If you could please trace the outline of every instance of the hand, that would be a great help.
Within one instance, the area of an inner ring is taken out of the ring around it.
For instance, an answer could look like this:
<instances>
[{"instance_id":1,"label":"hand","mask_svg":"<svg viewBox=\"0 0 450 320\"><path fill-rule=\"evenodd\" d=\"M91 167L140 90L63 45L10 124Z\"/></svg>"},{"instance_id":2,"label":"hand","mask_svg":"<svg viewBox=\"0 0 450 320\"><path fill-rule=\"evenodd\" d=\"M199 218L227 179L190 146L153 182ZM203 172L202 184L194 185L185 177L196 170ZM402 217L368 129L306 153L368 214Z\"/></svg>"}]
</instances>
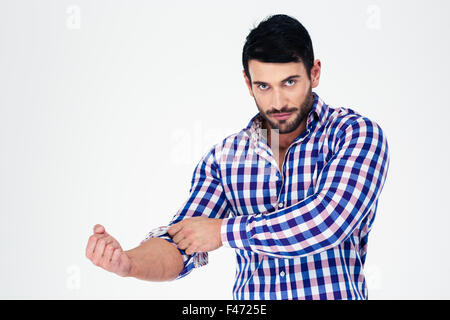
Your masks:
<instances>
[{"instance_id":1,"label":"hand","mask_svg":"<svg viewBox=\"0 0 450 320\"><path fill-rule=\"evenodd\" d=\"M95 265L124 277L129 274L131 267L131 261L127 254L122 249L118 241L106 232L105 228L101 225L98 224L94 226L94 234L89 237L86 249L86 255L88 259L92 261Z\"/></svg>"},{"instance_id":2,"label":"hand","mask_svg":"<svg viewBox=\"0 0 450 320\"><path fill-rule=\"evenodd\" d=\"M191 218L187 218L171 226L168 231L169 234L180 250L185 250L186 254L191 255L195 252L208 252L216 249L223 245L221 239L220 232L222 221L221 219L217 219L204 217L193 217Z\"/></svg>"}]
</instances>

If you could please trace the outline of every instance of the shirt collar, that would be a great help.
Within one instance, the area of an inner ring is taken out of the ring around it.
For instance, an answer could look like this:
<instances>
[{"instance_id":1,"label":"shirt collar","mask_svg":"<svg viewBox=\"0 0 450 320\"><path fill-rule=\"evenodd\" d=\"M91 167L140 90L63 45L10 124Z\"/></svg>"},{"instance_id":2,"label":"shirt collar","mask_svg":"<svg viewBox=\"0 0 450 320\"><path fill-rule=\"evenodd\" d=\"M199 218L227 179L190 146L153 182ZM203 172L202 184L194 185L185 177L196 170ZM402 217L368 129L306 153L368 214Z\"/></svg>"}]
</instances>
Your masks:
<instances>
[{"instance_id":1,"label":"shirt collar","mask_svg":"<svg viewBox=\"0 0 450 320\"><path fill-rule=\"evenodd\" d=\"M324 113L326 105L316 92L312 92L314 101L311 110L308 115L307 120L307 130L311 130L314 124L318 123L322 126L325 122L325 118ZM248 130L250 134L251 140L256 143L261 139L261 131L262 127L263 119L259 112L252 117L247 126L244 130Z\"/></svg>"}]
</instances>

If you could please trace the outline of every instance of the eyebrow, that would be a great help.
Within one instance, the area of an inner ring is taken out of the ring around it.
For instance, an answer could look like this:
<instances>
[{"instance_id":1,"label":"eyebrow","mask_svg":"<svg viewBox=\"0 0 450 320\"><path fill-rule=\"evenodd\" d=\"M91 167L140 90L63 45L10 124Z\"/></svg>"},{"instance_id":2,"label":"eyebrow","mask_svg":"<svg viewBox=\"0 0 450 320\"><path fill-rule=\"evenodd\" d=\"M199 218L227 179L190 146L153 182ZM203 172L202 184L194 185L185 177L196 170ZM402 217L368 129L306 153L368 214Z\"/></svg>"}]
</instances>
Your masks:
<instances>
[{"instance_id":1,"label":"eyebrow","mask_svg":"<svg viewBox=\"0 0 450 320\"><path fill-rule=\"evenodd\" d=\"M289 80L296 78L300 78L300 75L292 75L280 81L280 83L282 83ZM266 85L267 84L266 82L258 81L252 81L252 85L253 84L257 85L262 84Z\"/></svg>"}]
</instances>

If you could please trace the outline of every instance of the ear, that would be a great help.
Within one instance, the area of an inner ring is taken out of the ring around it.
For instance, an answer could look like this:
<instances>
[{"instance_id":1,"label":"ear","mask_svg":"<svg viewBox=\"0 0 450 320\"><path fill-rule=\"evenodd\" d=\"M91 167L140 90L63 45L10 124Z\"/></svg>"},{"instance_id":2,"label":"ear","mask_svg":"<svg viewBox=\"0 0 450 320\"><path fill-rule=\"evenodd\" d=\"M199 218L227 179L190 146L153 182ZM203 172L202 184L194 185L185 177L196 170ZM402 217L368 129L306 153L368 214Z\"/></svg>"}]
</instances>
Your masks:
<instances>
[{"instance_id":1,"label":"ear","mask_svg":"<svg viewBox=\"0 0 450 320\"><path fill-rule=\"evenodd\" d=\"M247 85L250 95L253 97L253 95L251 83L247 76L245 72L245 70L242 70L246 85Z\"/></svg>"},{"instance_id":2,"label":"ear","mask_svg":"<svg viewBox=\"0 0 450 320\"><path fill-rule=\"evenodd\" d=\"M320 77L321 71L321 63L319 59L316 59L311 70L311 87L314 88L318 86L319 84Z\"/></svg>"}]
</instances>

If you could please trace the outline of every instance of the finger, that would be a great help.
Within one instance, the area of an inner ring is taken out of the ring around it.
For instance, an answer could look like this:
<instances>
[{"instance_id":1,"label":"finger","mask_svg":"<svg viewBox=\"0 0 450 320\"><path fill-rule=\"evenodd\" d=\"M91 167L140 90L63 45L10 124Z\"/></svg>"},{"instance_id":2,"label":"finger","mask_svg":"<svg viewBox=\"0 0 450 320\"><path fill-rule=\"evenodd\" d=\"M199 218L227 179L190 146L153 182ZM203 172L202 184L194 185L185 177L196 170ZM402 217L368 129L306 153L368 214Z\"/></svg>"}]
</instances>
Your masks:
<instances>
[{"instance_id":1,"label":"finger","mask_svg":"<svg viewBox=\"0 0 450 320\"><path fill-rule=\"evenodd\" d=\"M98 265L100 262L102 258L105 247L105 243L104 239L98 239L97 243L94 250L93 256L93 260L94 264Z\"/></svg>"},{"instance_id":2,"label":"finger","mask_svg":"<svg viewBox=\"0 0 450 320\"><path fill-rule=\"evenodd\" d=\"M96 236L92 235L89 238L88 243L86 249L86 256L90 259L92 258L95 247L98 239Z\"/></svg>"},{"instance_id":3,"label":"finger","mask_svg":"<svg viewBox=\"0 0 450 320\"><path fill-rule=\"evenodd\" d=\"M113 243L114 243L114 239L110 236L106 236L102 239L105 241L105 246L107 246Z\"/></svg>"},{"instance_id":4,"label":"finger","mask_svg":"<svg viewBox=\"0 0 450 320\"><path fill-rule=\"evenodd\" d=\"M110 243L109 244L115 248L113 249L121 249L121 247L119 243L114 239L112 238Z\"/></svg>"},{"instance_id":5,"label":"finger","mask_svg":"<svg viewBox=\"0 0 450 320\"><path fill-rule=\"evenodd\" d=\"M112 257L113 251L114 253L114 249L111 245L107 245L105 248L102 259L101 261L102 265L108 266L110 265L110 261Z\"/></svg>"},{"instance_id":6,"label":"finger","mask_svg":"<svg viewBox=\"0 0 450 320\"><path fill-rule=\"evenodd\" d=\"M118 249L115 249L112 255L111 260L111 264L115 266L118 266L120 261L120 258L122 250Z\"/></svg>"},{"instance_id":7,"label":"finger","mask_svg":"<svg viewBox=\"0 0 450 320\"><path fill-rule=\"evenodd\" d=\"M190 243L189 240L185 239L183 239L183 241L182 239L178 245L177 243L178 248L182 250L184 250L189 247Z\"/></svg>"},{"instance_id":8,"label":"finger","mask_svg":"<svg viewBox=\"0 0 450 320\"><path fill-rule=\"evenodd\" d=\"M99 234L101 234L105 232L106 231L104 227L102 225L98 224L96 224L93 229L94 233Z\"/></svg>"},{"instance_id":9,"label":"finger","mask_svg":"<svg viewBox=\"0 0 450 320\"><path fill-rule=\"evenodd\" d=\"M196 251L197 253L197 247L192 245L188 247L185 251L187 255L191 255L195 253Z\"/></svg>"},{"instance_id":10,"label":"finger","mask_svg":"<svg viewBox=\"0 0 450 320\"><path fill-rule=\"evenodd\" d=\"M106 233L103 238L105 241L105 245L111 245L115 248L113 249L121 249L120 243L113 237L109 235Z\"/></svg>"},{"instance_id":11,"label":"finger","mask_svg":"<svg viewBox=\"0 0 450 320\"><path fill-rule=\"evenodd\" d=\"M171 226L168 230L169 235L172 236L173 236L182 229L183 225L183 221L181 221Z\"/></svg>"},{"instance_id":12,"label":"finger","mask_svg":"<svg viewBox=\"0 0 450 320\"><path fill-rule=\"evenodd\" d=\"M98 240L102 239L103 240L104 240L108 237L104 234L93 234L92 237L94 237Z\"/></svg>"},{"instance_id":13,"label":"finger","mask_svg":"<svg viewBox=\"0 0 450 320\"><path fill-rule=\"evenodd\" d=\"M176 233L174 237L172 238L175 243L178 244L182 239L183 241L184 235L183 229L182 228L180 231Z\"/></svg>"}]
</instances>

